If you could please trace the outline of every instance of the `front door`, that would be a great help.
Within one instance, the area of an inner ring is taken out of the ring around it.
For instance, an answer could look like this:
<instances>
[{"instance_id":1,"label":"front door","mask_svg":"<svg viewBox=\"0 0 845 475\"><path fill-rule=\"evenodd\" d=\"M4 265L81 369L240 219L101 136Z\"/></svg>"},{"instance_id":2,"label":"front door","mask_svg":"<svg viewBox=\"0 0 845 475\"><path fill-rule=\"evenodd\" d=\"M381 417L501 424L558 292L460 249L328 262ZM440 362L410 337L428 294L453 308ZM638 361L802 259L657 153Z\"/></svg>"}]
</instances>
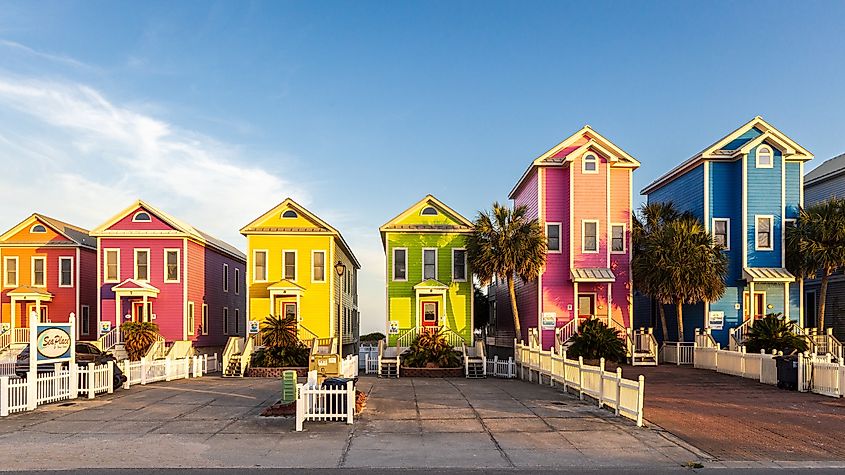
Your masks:
<instances>
[{"instance_id":1,"label":"front door","mask_svg":"<svg viewBox=\"0 0 845 475\"><path fill-rule=\"evenodd\" d=\"M144 310L144 302L132 302L132 321L136 322L151 321L152 309L152 302L147 302L147 311L145 317Z\"/></svg>"},{"instance_id":2,"label":"front door","mask_svg":"<svg viewBox=\"0 0 845 475\"><path fill-rule=\"evenodd\" d=\"M297 319L297 304L294 302L284 302L283 305L283 314L286 319L289 318Z\"/></svg>"},{"instance_id":3,"label":"front door","mask_svg":"<svg viewBox=\"0 0 845 475\"><path fill-rule=\"evenodd\" d=\"M422 302L421 305L422 322L422 326L427 327L438 327L438 302Z\"/></svg>"},{"instance_id":4,"label":"front door","mask_svg":"<svg viewBox=\"0 0 845 475\"><path fill-rule=\"evenodd\" d=\"M48 308L43 304L41 304L40 311L40 323L49 323ZM22 327L29 327L29 318L36 310L37 306L33 303L34 304L27 304L26 319L26 325Z\"/></svg>"},{"instance_id":5,"label":"front door","mask_svg":"<svg viewBox=\"0 0 845 475\"><path fill-rule=\"evenodd\" d=\"M761 319L765 316L766 306L766 301L765 292L754 292L755 301L754 302L754 319L757 320ZM744 321L749 320L750 305L749 300L749 292L744 292Z\"/></svg>"},{"instance_id":6,"label":"front door","mask_svg":"<svg viewBox=\"0 0 845 475\"><path fill-rule=\"evenodd\" d=\"M584 319L590 318L590 317L595 315L595 294L578 294L578 312L579 318Z\"/></svg>"}]
</instances>

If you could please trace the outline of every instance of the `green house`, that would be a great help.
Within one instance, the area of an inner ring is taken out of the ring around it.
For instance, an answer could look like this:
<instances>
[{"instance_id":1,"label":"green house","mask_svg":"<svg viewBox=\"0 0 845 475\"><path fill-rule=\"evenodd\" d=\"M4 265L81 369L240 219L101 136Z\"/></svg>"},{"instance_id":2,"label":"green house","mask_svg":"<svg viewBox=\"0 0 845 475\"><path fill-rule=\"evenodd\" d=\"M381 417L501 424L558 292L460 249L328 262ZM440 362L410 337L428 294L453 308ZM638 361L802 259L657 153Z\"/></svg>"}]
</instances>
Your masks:
<instances>
[{"instance_id":1,"label":"green house","mask_svg":"<svg viewBox=\"0 0 845 475\"><path fill-rule=\"evenodd\" d=\"M473 341L473 292L472 273L467 260L466 240L472 229L472 223L431 195L427 196L382 226L380 232L386 255L387 309L387 324L390 346L407 347L420 332L440 328L452 345L459 346L464 342L470 346Z\"/></svg>"}]
</instances>

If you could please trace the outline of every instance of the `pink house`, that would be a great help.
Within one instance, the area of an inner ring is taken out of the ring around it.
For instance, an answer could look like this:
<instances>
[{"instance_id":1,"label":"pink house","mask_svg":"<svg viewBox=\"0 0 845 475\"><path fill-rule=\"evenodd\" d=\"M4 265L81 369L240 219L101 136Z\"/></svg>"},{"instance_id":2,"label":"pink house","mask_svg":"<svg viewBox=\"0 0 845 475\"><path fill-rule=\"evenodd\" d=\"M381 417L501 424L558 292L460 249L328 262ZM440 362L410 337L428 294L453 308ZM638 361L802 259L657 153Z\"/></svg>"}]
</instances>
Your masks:
<instances>
[{"instance_id":1,"label":"pink house","mask_svg":"<svg viewBox=\"0 0 845 475\"><path fill-rule=\"evenodd\" d=\"M547 263L539 278L533 282L517 282L517 298L522 334L517 337L525 341L535 337L546 350L554 346L555 338L564 341L576 331L579 319L596 317L621 330L631 326L632 287L630 266L632 194L632 175L639 162L588 126L580 130L533 161L509 194L515 206L526 205L530 218L537 218L545 230L548 244ZM493 284L490 289L491 315L488 344L512 348L514 335L512 315L506 285Z\"/></svg>"},{"instance_id":2,"label":"pink house","mask_svg":"<svg viewBox=\"0 0 845 475\"><path fill-rule=\"evenodd\" d=\"M234 247L166 214L144 202L139 200L90 233L98 239L97 278L99 293L99 321L114 330L126 321L151 321L157 324L166 342L191 341L195 347L223 347L228 337L244 334L246 324L245 255ZM105 330L98 324L101 333Z\"/></svg>"}]
</instances>

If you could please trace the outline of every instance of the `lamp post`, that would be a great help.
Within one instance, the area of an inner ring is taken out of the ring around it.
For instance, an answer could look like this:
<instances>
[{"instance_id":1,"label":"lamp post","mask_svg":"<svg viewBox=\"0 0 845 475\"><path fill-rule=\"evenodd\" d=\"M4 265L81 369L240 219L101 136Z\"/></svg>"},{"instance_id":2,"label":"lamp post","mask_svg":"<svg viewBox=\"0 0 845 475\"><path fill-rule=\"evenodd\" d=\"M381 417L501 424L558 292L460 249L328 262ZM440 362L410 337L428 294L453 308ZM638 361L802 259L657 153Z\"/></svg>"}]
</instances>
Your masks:
<instances>
[{"instance_id":1,"label":"lamp post","mask_svg":"<svg viewBox=\"0 0 845 475\"><path fill-rule=\"evenodd\" d=\"M344 357L343 356L342 346L343 344L343 319L340 314L340 307L338 307L338 334L339 338L338 345L338 353L340 358ZM340 260L338 260L334 267L337 274L340 278L344 275L346 268L345 264ZM342 297L341 300L342 303Z\"/></svg>"},{"instance_id":2,"label":"lamp post","mask_svg":"<svg viewBox=\"0 0 845 475\"><path fill-rule=\"evenodd\" d=\"M340 260L334 265L335 269L338 276L343 276L345 272L346 268L345 264L341 261Z\"/></svg>"}]
</instances>

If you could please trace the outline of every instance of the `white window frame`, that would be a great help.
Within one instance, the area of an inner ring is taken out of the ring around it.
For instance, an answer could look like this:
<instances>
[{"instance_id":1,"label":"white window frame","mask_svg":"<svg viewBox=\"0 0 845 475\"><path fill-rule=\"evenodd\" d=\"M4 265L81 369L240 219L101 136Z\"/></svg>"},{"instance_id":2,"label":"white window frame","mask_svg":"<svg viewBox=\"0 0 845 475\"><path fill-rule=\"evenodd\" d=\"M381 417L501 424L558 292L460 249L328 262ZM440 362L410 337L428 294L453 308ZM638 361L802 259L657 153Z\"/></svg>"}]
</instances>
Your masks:
<instances>
[{"instance_id":1,"label":"white window frame","mask_svg":"<svg viewBox=\"0 0 845 475\"><path fill-rule=\"evenodd\" d=\"M269 276L269 251L266 249L253 249L252 270L253 282L258 283L264 283L268 282ZM264 255L264 276L260 280L256 274L256 265L257 261L256 257L259 253Z\"/></svg>"},{"instance_id":2,"label":"white window frame","mask_svg":"<svg viewBox=\"0 0 845 475\"><path fill-rule=\"evenodd\" d=\"M6 288L15 288L19 286L20 278L20 273L19 256L3 256L3 286ZM8 282L8 270L10 261L15 261L15 279L14 283Z\"/></svg>"},{"instance_id":3,"label":"white window frame","mask_svg":"<svg viewBox=\"0 0 845 475\"><path fill-rule=\"evenodd\" d=\"M31 286L33 287L46 288L48 280L47 263L47 256L31 256ZM37 285L35 278L35 262L38 260L43 261L43 272L44 276L42 285Z\"/></svg>"},{"instance_id":4,"label":"white window frame","mask_svg":"<svg viewBox=\"0 0 845 475\"><path fill-rule=\"evenodd\" d=\"M434 251L434 275L433 279L437 280L439 273L438 263L439 257L438 248L427 247L422 249L422 255L421 259L422 269L421 268L422 279L420 280L424 281L428 279L425 275L425 255L426 251Z\"/></svg>"},{"instance_id":5,"label":"white window frame","mask_svg":"<svg viewBox=\"0 0 845 475\"><path fill-rule=\"evenodd\" d=\"M208 308L209 308L207 304L202 304L201 325L202 325L201 332L202 335L209 335L209 330L208 326L209 326L208 320L209 320Z\"/></svg>"},{"instance_id":6,"label":"white window frame","mask_svg":"<svg viewBox=\"0 0 845 475\"><path fill-rule=\"evenodd\" d=\"M592 152L588 152L583 155L581 160L582 168L582 174L598 174L599 172L600 162L597 154ZM587 170L586 165L589 161L595 163L595 170ZM588 160L588 157L592 157L592 159Z\"/></svg>"},{"instance_id":7,"label":"white window frame","mask_svg":"<svg viewBox=\"0 0 845 475\"><path fill-rule=\"evenodd\" d=\"M599 238L601 234L600 228L600 224L599 220L581 220L581 252L587 254L598 254L600 247L600 240ZM585 248L586 242L586 235L585 231L587 223L594 223L596 226L596 234L595 232L596 240L596 250L589 250Z\"/></svg>"},{"instance_id":8,"label":"white window frame","mask_svg":"<svg viewBox=\"0 0 845 475\"><path fill-rule=\"evenodd\" d=\"M236 267L235 268L235 295L240 295L240 277L241 271L240 273L240 268Z\"/></svg>"},{"instance_id":9,"label":"white window frame","mask_svg":"<svg viewBox=\"0 0 845 475\"><path fill-rule=\"evenodd\" d=\"M466 282L468 274L468 258L466 248L452 248L451 255L452 253L452 282ZM455 275L455 251L464 251L464 278L457 278Z\"/></svg>"},{"instance_id":10,"label":"white window frame","mask_svg":"<svg viewBox=\"0 0 845 475\"><path fill-rule=\"evenodd\" d=\"M562 223L558 222L546 222L545 232L547 244L547 253L554 254L561 254L563 245L562 227ZM548 247L549 237L549 227L556 227L558 230L558 250L553 250Z\"/></svg>"},{"instance_id":11,"label":"white window frame","mask_svg":"<svg viewBox=\"0 0 845 475\"><path fill-rule=\"evenodd\" d=\"M392 277L392 281L401 282L408 282L408 249L403 247L394 247L392 250L392 255L391 264L392 268L391 271ZM403 261L405 272L405 278L397 278L396 273L396 250L400 250L404 251L404 261Z\"/></svg>"},{"instance_id":12,"label":"white window frame","mask_svg":"<svg viewBox=\"0 0 845 475\"><path fill-rule=\"evenodd\" d=\"M326 261L326 250L313 250L311 254L311 283L326 283ZM315 278L315 272L316 268L315 263L315 254L323 254L323 277L320 281Z\"/></svg>"},{"instance_id":13,"label":"white window frame","mask_svg":"<svg viewBox=\"0 0 845 475\"><path fill-rule=\"evenodd\" d=\"M438 210L433 206L428 205L428 206L423 207L420 212L420 216L437 216L440 214ZM430 214L424 213L427 209L431 209L434 210L434 214Z\"/></svg>"},{"instance_id":14,"label":"white window frame","mask_svg":"<svg viewBox=\"0 0 845 475\"><path fill-rule=\"evenodd\" d=\"M298 250L282 250L282 279L290 280L292 282L297 282L298 278ZM294 273L293 278L288 278L286 271L286 256L291 252L294 256Z\"/></svg>"},{"instance_id":15,"label":"white window frame","mask_svg":"<svg viewBox=\"0 0 845 475\"><path fill-rule=\"evenodd\" d=\"M755 251L770 251L774 250L774 215L755 215L754 236L754 241ZM758 246L758 227L760 219L768 219L770 224L769 227L769 245L766 247L762 247Z\"/></svg>"},{"instance_id":16,"label":"white window frame","mask_svg":"<svg viewBox=\"0 0 845 475\"><path fill-rule=\"evenodd\" d=\"M119 283L121 274L121 248L104 248L103 251L103 263L104 267L103 271L104 283ZM116 279L108 279L108 256L110 252L114 252L116 256Z\"/></svg>"},{"instance_id":17,"label":"white window frame","mask_svg":"<svg viewBox=\"0 0 845 475\"><path fill-rule=\"evenodd\" d=\"M193 301L187 301L187 335L194 335L196 331L195 326L195 305Z\"/></svg>"},{"instance_id":18,"label":"white window frame","mask_svg":"<svg viewBox=\"0 0 845 475\"><path fill-rule=\"evenodd\" d=\"M163 250L163 283L179 283L181 278L181 250L177 248L167 248ZM173 253L176 252L176 280L168 279L168 262L167 258L169 253Z\"/></svg>"},{"instance_id":19,"label":"white window frame","mask_svg":"<svg viewBox=\"0 0 845 475\"><path fill-rule=\"evenodd\" d=\"M774 154L774 149L767 145L762 145L757 148L755 155L755 162L756 168L773 168L775 159ZM764 164L761 165L760 159L761 153L764 149L768 150L769 161L768 165Z\"/></svg>"},{"instance_id":20,"label":"white window frame","mask_svg":"<svg viewBox=\"0 0 845 475\"><path fill-rule=\"evenodd\" d=\"M288 210L283 211L280 216L281 219L296 219L299 217L298 213L294 210L290 209L286 209ZM288 213L293 213L293 216L286 216L284 215Z\"/></svg>"},{"instance_id":21,"label":"white window frame","mask_svg":"<svg viewBox=\"0 0 845 475\"><path fill-rule=\"evenodd\" d=\"M223 307L222 321L223 325L223 334L225 335L229 335L229 311L228 307Z\"/></svg>"},{"instance_id":22,"label":"white window frame","mask_svg":"<svg viewBox=\"0 0 845 475\"><path fill-rule=\"evenodd\" d=\"M74 258L71 256L60 256L58 259L59 263L58 272L58 287L63 288L74 288ZM70 284L62 284L62 261L70 261Z\"/></svg>"},{"instance_id":23,"label":"white window frame","mask_svg":"<svg viewBox=\"0 0 845 475\"><path fill-rule=\"evenodd\" d=\"M132 222L135 222L148 223L152 222L152 218L149 212L143 210L139 210L134 214L132 218ZM138 219L139 214L144 214L146 215L148 219Z\"/></svg>"},{"instance_id":24,"label":"white window frame","mask_svg":"<svg viewBox=\"0 0 845 475\"><path fill-rule=\"evenodd\" d=\"M133 251L134 266L133 270L134 280L142 282L149 282L151 277L150 260L150 248L134 248ZM146 252L147 258L147 275L146 279L140 279L138 275L138 252Z\"/></svg>"},{"instance_id":25,"label":"white window frame","mask_svg":"<svg viewBox=\"0 0 845 475\"><path fill-rule=\"evenodd\" d=\"M222 274L223 280L222 284L224 293L228 293L229 291L229 267L228 263L224 263L223 265L223 269Z\"/></svg>"},{"instance_id":26,"label":"white window frame","mask_svg":"<svg viewBox=\"0 0 845 475\"><path fill-rule=\"evenodd\" d=\"M45 234L47 231L47 227L44 225L40 223L36 223L31 226L29 230L30 234ZM35 231L35 228L39 226L45 230L42 231Z\"/></svg>"},{"instance_id":27,"label":"white window frame","mask_svg":"<svg viewBox=\"0 0 845 475\"><path fill-rule=\"evenodd\" d=\"M711 229L714 239L714 243L716 242L715 238L716 234L715 231L717 222L726 222L726 245L724 249L726 251L730 251L731 233L730 218L713 218L711 222Z\"/></svg>"},{"instance_id":28,"label":"white window frame","mask_svg":"<svg viewBox=\"0 0 845 475\"><path fill-rule=\"evenodd\" d=\"M80 335L86 336L90 335L90 305L80 305L80 316L79 321ZM85 320L86 309L88 316L87 321L87 325L84 324Z\"/></svg>"},{"instance_id":29,"label":"white window frame","mask_svg":"<svg viewBox=\"0 0 845 475\"><path fill-rule=\"evenodd\" d=\"M627 254L627 227L625 223L610 223L610 239L609 246L611 254ZM613 250L613 229L616 227L622 227L622 250Z\"/></svg>"},{"instance_id":30,"label":"white window frame","mask_svg":"<svg viewBox=\"0 0 845 475\"><path fill-rule=\"evenodd\" d=\"M235 329L235 335L239 335L240 334L239 315L240 315L239 308L234 309Z\"/></svg>"}]
</instances>

